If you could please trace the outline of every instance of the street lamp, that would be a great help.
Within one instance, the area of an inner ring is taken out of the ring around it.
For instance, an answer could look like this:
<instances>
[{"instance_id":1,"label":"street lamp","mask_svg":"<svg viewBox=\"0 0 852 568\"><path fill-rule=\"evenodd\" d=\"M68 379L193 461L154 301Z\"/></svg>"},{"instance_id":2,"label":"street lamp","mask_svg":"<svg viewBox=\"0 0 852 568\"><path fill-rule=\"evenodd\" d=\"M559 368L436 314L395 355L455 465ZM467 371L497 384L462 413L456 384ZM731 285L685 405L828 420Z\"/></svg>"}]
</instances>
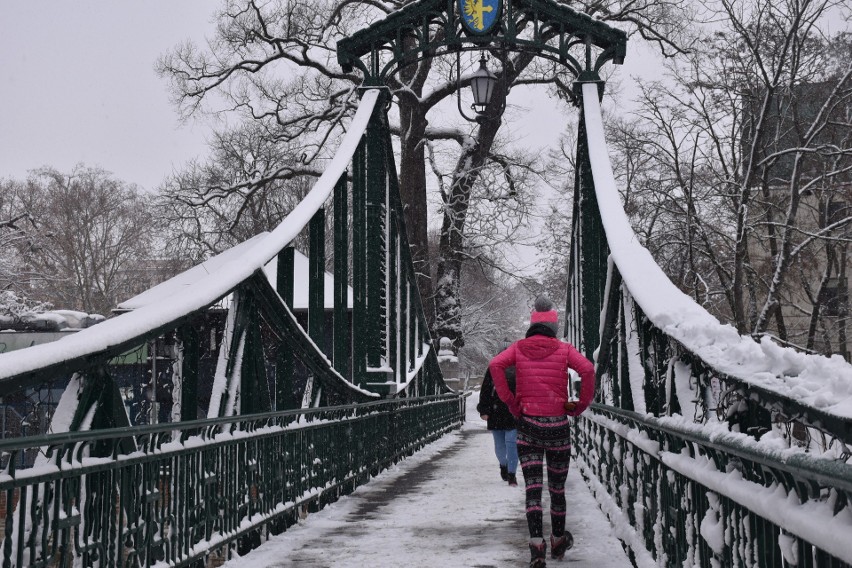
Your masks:
<instances>
[{"instance_id":1,"label":"street lamp","mask_svg":"<svg viewBox=\"0 0 852 568\"><path fill-rule=\"evenodd\" d=\"M472 108L478 115L482 115L485 111L491 99L497 79L497 76L492 73L487 69L485 56L482 55L480 61L480 67L474 74L471 80L471 88L473 95L474 102Z\"/></svg>"},{"instance_id":2,"label":"street lamp","mask_svg":"<svg viewBox=\"0 0 852 568\"><path fill-rule=\"evenodd\" d=\"M483 122L485 118L484 114L490 102L498 79L496 75L489 71L486 65L485 55L481 54L480 66L471 78L470 84L474 102L471 106L475 113L473 118L469 117L462 108L460 90L461 92L461 82L460 62L457 58L458 79L459 83L457 90L457 97L459 112L466 120L473 122Z\"/></svg>"}]
</instances>

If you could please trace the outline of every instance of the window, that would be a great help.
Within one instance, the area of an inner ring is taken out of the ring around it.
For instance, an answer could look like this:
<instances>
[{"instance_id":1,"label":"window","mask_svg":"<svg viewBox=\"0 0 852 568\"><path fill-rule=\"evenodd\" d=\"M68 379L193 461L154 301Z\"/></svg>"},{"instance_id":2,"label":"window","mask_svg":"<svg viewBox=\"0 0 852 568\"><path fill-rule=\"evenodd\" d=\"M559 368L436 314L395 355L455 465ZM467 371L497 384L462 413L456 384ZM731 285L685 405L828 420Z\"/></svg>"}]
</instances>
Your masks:
<instances>
[{"instance_id":1,"label":"window","mask_svg":"<svg viewBox=\"0 0 852 568\"><path fill-rule=\"evenodd\" d=\"M846 278L830 278L822 291L822 296L821 300L824 315L828 317L845 317L848 313L848 284Z\"/></svg>"}]
</instances>

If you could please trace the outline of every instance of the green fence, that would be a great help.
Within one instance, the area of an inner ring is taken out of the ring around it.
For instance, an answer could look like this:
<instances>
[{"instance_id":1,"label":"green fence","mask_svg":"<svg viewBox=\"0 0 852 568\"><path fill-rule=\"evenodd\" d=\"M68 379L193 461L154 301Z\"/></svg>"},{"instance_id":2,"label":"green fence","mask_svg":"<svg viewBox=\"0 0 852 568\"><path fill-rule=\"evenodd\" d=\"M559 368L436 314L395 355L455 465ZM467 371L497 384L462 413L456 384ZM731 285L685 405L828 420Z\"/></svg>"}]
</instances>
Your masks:
<instances>
[{"instance_id":1,"label":"green fence","mask_svg":"<svg viewBox=\"0 0 852 568\"><path fill-rule=\"evenodd\" d=\"M634 555L646 549L658 566L675 567L688 566L762 568L795 566L839 568L852 566L850 507L852 496L852 465L799 453L768 449L749 436L695 424L689 429L677 421L657 418L595 404L589 416L579 420L575 433L579 465L593 489L606 493L598 498L613 505L609 516L618 523L629 523L635 530L635 540L626 542ZM846 532L847 538L836 538Z\"/></svg>"},{"instance_id":2,"label":"green fence","mask_svg":"<svg viewBox=\"0 0 852 568\"><path fill-rule=\"evenodd\" d=\"M3 566L105 566L202 565L213 550L246 552L271 535L281 533L301 515L338 499L382 470L462 423L465 398L450 394L299 411L292 411L94 432L75 433L6 441L0 447L6 463L15 464L15 454L37 445L43 458L33 469L16 470L13 464L0 478L0 490L3 496ZM125 454L128 446L136 446L136 450Z\"/></svg>"}]
</instances>

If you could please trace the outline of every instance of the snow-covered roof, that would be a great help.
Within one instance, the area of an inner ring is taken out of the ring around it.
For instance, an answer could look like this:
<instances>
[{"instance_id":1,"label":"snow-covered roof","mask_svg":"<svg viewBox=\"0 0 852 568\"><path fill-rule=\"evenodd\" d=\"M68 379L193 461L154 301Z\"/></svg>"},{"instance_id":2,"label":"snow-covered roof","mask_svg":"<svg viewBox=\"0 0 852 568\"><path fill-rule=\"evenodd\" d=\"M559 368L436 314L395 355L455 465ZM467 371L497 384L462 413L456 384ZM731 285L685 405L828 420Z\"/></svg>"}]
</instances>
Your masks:
<instances>
[{"instance_id":1,"label":"snow-covered roof","mask_svg":"<svg viewBox=\"0 0 852 568\"><path fill-rule=\"evenodd\" d=\"M801 353L794 349L780 346L765 336L758 342L747 336L741 336L732 326L723 324L672 283L634 233L621 203L608 155L596 84L586 82L583 86L584 113L596 194L607 239L613 258L627 288L644 313L656 327L679 342L718 371L841 418L852 419L852 366L838 355L828 357Z\"/></svg>"},{"instance_id":2,"label":"snow-covered roof","mask_svg":"<svg viewBox=\"0 0 852 568\"><path fill-rule=\"evenodd\" d=\"M16 317L9 315L0 315L0 331L19 332L52 332L64 330L77 330L89 327L105 320L101 314L90 314L83 312L71 310L51 310L46 312L20 314Z\"/></svg>"}]
</instances>

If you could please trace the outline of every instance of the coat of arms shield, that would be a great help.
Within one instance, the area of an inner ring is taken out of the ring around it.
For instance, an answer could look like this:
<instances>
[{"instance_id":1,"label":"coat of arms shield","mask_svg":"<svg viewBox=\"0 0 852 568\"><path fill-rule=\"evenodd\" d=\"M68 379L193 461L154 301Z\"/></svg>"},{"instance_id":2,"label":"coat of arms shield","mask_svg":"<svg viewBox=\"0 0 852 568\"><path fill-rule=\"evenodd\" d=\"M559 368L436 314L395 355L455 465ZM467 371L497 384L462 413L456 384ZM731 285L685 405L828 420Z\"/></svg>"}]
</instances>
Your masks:
<instances>
[{"instance_id":1,"label":"coat of arms shield","mask_svg":"<svg viewBox=\"0 0 852 568\"><path fill-rule=\"evenodd\" d=\"M459 12L464 28L469 32L478 35L489 33L500 17L501 5L501 0L457 0Z\"/></svg>"}]
</instances>

